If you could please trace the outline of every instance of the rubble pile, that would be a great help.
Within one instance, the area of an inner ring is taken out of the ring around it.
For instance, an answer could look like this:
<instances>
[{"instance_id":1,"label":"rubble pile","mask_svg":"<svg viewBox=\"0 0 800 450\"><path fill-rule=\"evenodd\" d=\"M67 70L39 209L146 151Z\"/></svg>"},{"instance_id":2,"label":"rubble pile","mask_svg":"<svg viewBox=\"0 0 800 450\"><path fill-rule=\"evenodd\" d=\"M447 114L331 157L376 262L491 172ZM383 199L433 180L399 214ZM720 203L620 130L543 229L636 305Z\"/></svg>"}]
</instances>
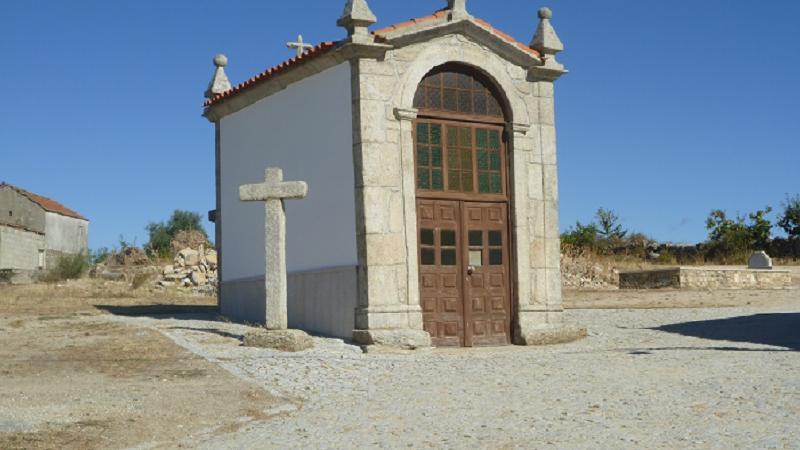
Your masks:
<instances>
[{"instance_id":1,"label":"rubble pile","mask_svg":"<svg viewBox=\"0 0 800 450\"><path fill-rule=\"evenodd\" d=\"M178 251L172 264L163 267L157 285L164 287L178 287L193 288L195 292L211 294L216 291L217 283L217 275L218 261L217 252L213 249L207 249L203 244L196 250L188 247Z\"/></svg>"},{"instance_id":2,"label":"rubble pile","mask_svg":"<svg viewBox=\"0 0 800 450\"><path fill-rule=\"evenodd\" d=\"M565 254L561 254L561 264L562 286L568 289L618 289L619 272L610 261L605 261L599 258L593 258L585 255Z\"/></svg>"}]
</instances>

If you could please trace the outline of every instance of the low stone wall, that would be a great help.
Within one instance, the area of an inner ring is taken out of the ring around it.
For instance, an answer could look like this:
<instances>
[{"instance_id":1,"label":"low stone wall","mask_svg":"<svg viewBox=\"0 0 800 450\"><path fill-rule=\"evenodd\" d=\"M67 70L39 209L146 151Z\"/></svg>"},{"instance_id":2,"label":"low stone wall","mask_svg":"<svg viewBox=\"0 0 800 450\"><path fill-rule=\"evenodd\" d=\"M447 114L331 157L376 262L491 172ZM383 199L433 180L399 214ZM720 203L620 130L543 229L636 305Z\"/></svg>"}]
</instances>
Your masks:
<instances>
[{"instance_id":1,"label":"low stone wall","mask_svg":"<svg viewBox=\"0 0 800 450\"><path fill-rule=\"evenodd\" d=\"M725 269L685 268L680 269L681 287L687 289L789 289L792 285L791 275L790 271L776 270Z\"/></svg>"},{"instance_id":2,"label":"low stone wall","mask_svg":"<svg viewBox=\"0 0 800 450\"><path fill-rule=\"evenodd\" d=\"M645 289L680 288L680 268L671 268L667 269L630 272L623 272L619 274L619 285L620 289Z\"/></svg>"},{"instance_id":3,"label":"low stone wall","mask_svg":"<svg viewBox=\"0 0 800 450\"><path fill-rule=\"evenodd\" d=\"M620 273L620 289L658 289L663 288L686 289L790 289L792 285L791 271L781 270L755 270L739 268L676 267L672 268Z\"/></svg>"}]
</instances>

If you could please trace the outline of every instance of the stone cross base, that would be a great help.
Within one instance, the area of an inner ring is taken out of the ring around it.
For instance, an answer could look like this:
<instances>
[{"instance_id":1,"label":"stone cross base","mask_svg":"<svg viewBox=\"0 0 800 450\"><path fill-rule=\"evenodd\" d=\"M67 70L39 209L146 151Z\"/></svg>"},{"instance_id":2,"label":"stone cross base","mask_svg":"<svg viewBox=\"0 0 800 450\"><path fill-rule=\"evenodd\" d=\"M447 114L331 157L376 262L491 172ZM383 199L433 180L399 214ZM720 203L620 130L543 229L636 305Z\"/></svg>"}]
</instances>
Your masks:
<instances>
[{"instance_id":1,"label":"stone cross base","mask_svg":"<svg viewBox=\"0 0 800 450\"><path fill-rule=\"evenodd\" d=\"M581 339L587 336L587 328L574 324L547 324L539 327L531 328L522 333L515 334L515 345L526 345L530 346L539 345L550 345L568 343Z\"/></svg>"},{"instance_id":2,"label":"stone cross base","mask_svg":"<svg viewBox=\"0 0 800 450\"><path fill-rule=\"evenodd\" d=\"M363 346L381 346L398 348L403 349L414 349L431 347L431 339L429 334L423 330L405 329L374 329L372 330L353 330L353 342Z\"/></svg>"},{"instance_id":3,"label":"stone cross base","mask_svg":"<svg viewBox=\"0 0 800 450\"><path fill-rule=\"evenodd\" d=\"M300 330L293 330L289 329L283 330L278 330L256 329L245 334L243 341L243 345L249 347L254 347L265 348L288 352L296 352L309 349L314 346L313 339L306 333Z\"/></svg>"}]
</instances>

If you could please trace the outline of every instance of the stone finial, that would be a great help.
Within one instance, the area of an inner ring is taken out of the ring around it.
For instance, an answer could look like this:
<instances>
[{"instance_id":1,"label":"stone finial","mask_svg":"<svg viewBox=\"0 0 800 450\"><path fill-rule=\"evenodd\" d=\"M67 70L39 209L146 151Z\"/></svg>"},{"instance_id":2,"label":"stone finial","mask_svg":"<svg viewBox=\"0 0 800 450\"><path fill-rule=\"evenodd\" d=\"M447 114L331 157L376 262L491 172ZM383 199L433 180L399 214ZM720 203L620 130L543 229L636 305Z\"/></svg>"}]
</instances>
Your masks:
<instances>
[{"instance_id":1,"label":"stone finial","mask_svg":"<svg viewBox=\"0 0 800 450\"><path fill-rule=\"evenodd\" d=\"M540 21L535 34L529 46L538 51L541 55L543 62L542 68L554 74L559 73L567 73L563 66L556 59L556 54L564 50L564 46L557 34L550 21L552 17L552 12L548 7L543 7L538 12L538 16Z\"/></svg>"},{"instance_id":2,"label":"stone finial","mask_svg":"<svg viewBox=\"0 0 800 450\"><path fill-rule=\"evenodd\" d=\"M552 12L549 8L545 7L538 10L538 16L540 20L538 27L531 43L530 47L538 51L544 55L553 55L564 50L563 44L557 35L555 30L550 22L552 16Z\"/></svg>"},{"instance_id":3,"label":"stone finial","mask_svg":"<svg viewBox=\"0 0 800 450\"><path fill-rule=\"evenodd\" d=\"M466 5L466 0L448 0L448 5L447 9L450 10L450 14L449 18L451 21L460 20L466 19L470 17L469 13L467 12Z\"/></svg>"},{"instance_id":4,"label":"stone finial","mask_svg":"<svg viewBox=\"0 0 800 450\"><path fill-rule=\"evenodd\" d=\"M348 31L348 35L353 42L367 43L373 40L368 31L368 27L376 23L377 19L369 7L366 0L348 0L341 17L337 20L337 25L344 28Z\"/></svg>"},{"instance_id":5,"label":"stone finial","mask_svg":"<svg viewBox=\"0 0 800 450\"><path fill-rule=\"evenodd\" d=\"M213 62L216 67L214 75L205 93L205 97L210 99L217 95L227 91L231 89L231 84L223 68L229 63L227 57L223 54L219 54L214 57Z\"/></svg>"}]
</instances>

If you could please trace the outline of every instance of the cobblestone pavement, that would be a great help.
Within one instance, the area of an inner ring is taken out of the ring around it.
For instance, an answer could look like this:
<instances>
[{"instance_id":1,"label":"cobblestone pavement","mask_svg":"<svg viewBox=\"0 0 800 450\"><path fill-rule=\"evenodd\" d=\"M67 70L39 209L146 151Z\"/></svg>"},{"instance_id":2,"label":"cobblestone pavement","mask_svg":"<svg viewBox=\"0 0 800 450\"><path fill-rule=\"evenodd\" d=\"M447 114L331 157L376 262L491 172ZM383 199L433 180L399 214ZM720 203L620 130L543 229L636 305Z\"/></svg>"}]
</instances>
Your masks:
<instances>
[{"instance_id":1,"label":"cobblestone pavement","mask_svg":"<svg viewBox=\"0 0 800 450\"><path fill-rule=\"evenodd\" d=\"M201 448L588 448L800 448L800 303L782 307L634 310L575 310L567 312L568 320L588 325L591 335L580 342L552 347L432 350L408 354L367 354L338 340L316 338L316 349L292 355L237 346L235 337L245 329L239 325L187 320L119 319L156 327L184 347L219 364L236 375L263 387L273 394L290 400L266 421L251 423L237 433L188 438L184 444ZM205 340L210 331L218 339Z\"/></svg>"}]
</instances>

